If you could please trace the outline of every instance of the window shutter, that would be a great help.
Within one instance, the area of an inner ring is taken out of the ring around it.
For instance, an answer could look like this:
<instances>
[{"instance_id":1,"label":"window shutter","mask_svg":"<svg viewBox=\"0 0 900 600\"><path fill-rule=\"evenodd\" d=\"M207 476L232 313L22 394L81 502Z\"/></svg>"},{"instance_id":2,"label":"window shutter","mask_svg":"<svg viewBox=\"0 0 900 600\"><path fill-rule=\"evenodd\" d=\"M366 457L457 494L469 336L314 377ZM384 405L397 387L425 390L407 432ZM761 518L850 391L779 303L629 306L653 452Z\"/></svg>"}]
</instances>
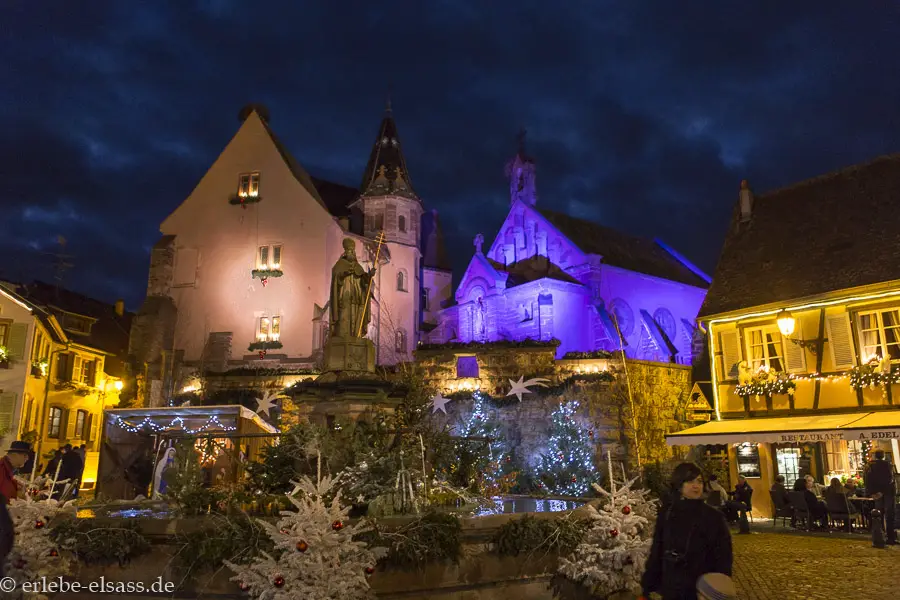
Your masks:
<instances>
[{"instance_id":1,"label":"window shutter","mask_svg":"<svg viewBox=\"0 0 900 600\"><path fill-rule=\"evenodd\" d=\"M87 378L86 384L91 387L96 387L96 375L98 360L93 360L88 363Z\"/></svg>"},{"instance_id":2,"label":"window shutter","mask_svg":"<svg viewBox=\"0 0 900 600\"><path fill-rule=\"evenodd\" d=\"M74 439L75 435L75 429L77 417L77 411L74 409L70 409L66 411L66 424L65 429L61 428L61 434L64 430L65 439L70 440Z\"/></svg>"},{"instance_id":3,"label":"window shutter","mask_svg":"<svg viewBox=\"0 0 900 600\"><path fill-rule=\"evenodd\" d=\"M792 373L807 373L806 360L806 353L804 348L786 338L782 337L782 341L784 348L785 363L787 372ZM799 340L803 339L800 321L797 319L793 337Z\"/></svg>"},{"instance_id":4,"label":"window shutter","mask_svg":"<svg viewBox=\"0 0 900 600\"><path fill-rule=\"evenodd\" d=\"M828 342L834 369L847 369L856 365L856 354L852 338L850 321L848 312L838 314L826 315L826 327Z\"/></svg>"},{"instance_id":5,"label":"window shutter","mask_svg":"<svg viewBox=\"0 0 900 600\"><path fill-rule=\"evenodd\" d=\"M96 440L96 434L97 422L98 420L94 414L90 413L87 416L87 421L85 425L85 441L87 442Z\"/></svg>"},{"instance_id":6,"label":"window shutter","mask_svg":"<svg viewBox=\"0 0 900 600\"><path fill-rule=\"evenodd\" d=\"M72 370L70 376L70 380L75 381L79 383L83 383L82 378L83 363L83 359L78 355L74 353L72 363Z\"/></svg>"},{"instance_id":7,"label":"window shutter","mask_svg":"<svg viewBox=\"0 0 900 600\"><path fill-rule=\"evenodd\" d=\"M7 392L0 394L0 432L5 432L7 435L11 433L15 435L17 432L12 431L16 402L17 396L15 392Z\"/></svg>"},{"instance_id":8,"label":"window shutter","mask_svg":"<svg viewBox=\"0 0 900 600\"><path fill-rule=\"evenodd\" d=\"M70 411L60 408L60 418L59 429L57 433L57 439L61 440L65 439L69 418L69 413Z\"/></svg>"},{"instance_id":9,"label":"window shutter","mask_svg":"<svg viewBox=\"0 0 900 600\"><path fill-rule=\"evenodd\" d=\"M738 331L724 331L720 333L720 342L722 357L722 367L721 372L724 380L732 380L737 378L738 374L738 364L741 360L740 346L738 336Z\"/></svg>"},{"instance_id":10,"label":"window shutter","mask_svg":"<svg viewBox=\"0 0 900 600\"><path fill-rule=\"evenodd\" d=\"M73 366L73 356L69 353L60 353L58 356L56 370L58 380L63 382L72 380Z\"/></svg>"},{"instance_id":11,"label":"window shutter","mask_svg":"<svg viewBox=\"0 0 900 600\"><path fill-rule=\"evenodd\" d=\"M26 341L28 330L28 325L23 323L13 323L10 328L7 346L8 354L11 359L25 359Z\"/></svg>"}]
</instances>

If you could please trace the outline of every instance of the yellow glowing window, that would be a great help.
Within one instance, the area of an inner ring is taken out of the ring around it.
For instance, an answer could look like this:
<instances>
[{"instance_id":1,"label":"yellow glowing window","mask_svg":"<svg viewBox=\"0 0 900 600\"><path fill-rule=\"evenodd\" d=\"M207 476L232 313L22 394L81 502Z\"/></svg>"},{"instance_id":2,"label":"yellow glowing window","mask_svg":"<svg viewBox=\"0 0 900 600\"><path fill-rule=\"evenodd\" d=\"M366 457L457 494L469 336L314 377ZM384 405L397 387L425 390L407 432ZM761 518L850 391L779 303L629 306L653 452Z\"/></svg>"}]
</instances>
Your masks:
<instances>
[{"instance_id":1,"label":"yellow glowing window","mask_svg":"<svg viewBox=\"0 0 900 600\"><path fill-rule=\"evenodd\" d=\"M259 183L260 175L257 171L253 173L244 173L239 176L239 184L238 195L242 197L254 197L258 196L259 190Z\"/></svg>"},{"instance_id":2,"label":"yellow glowing window","mask_svg":"<svg viewBox=\"0 0 900 600\"><path fill-rule=\"evenodd\" d=\"M282 260L282 246L276 245L272 247L272 260L270 266L274 269L280 269Z\"/></svg>"},{"instance_id":3,"label":"yellow glowing window","mask_svg":"<svg viewBox=\"0 0 900 600\"><path fill-rule=\"evenodd\" d=\"M280 336L280 316L275 316L271 318L271 326L270 339L274 341L278 340Z\"/></svg>"},{"instance_id":4,"label":"yellow glowing window","mask_svg":"<svg viewBox=\"0 0 900 600\"><path fill-rule=\"evenodd\" d=\"M259 340L267 340L269 335L270 329L270 319L267 317L263 317L259 319L259 323L257 336Z\"/></svg>"},{"instance_id":5,"label":"yellow glowing window","mask_svg":"<svg viewBox=\"0 0 900 600\"><path fill-rule=\"evenodd\" d=\"M754 373L762 367L780 372L785 370L783 360L784 354L782 337L777 327L764 327L762 328L747 329L745 333L747 344L749 366Z\"/></svg>"},{"instance_id":6,"label":"yellow glowing window","mask_svg":"<svg viewBox=\"0 0 900 600\"><path fill-rule=\"evenodd\" d=\"M859 335L863 361L867 362L875 358L880 360L887 356L893 361L900 360L900 310L893 308L859 314Z\"/></svg>"},{"instance_id":7,"label":"yellow glowing window","mask_svg":"<svg viewBox=\"0 0 900 600\"><path fill-rule=\"evenodd\" d=\"M268 267L269 257L269 246L261 246L259 249L259 254L258 267L263 269Z\"/></svg>"}]
</instances>

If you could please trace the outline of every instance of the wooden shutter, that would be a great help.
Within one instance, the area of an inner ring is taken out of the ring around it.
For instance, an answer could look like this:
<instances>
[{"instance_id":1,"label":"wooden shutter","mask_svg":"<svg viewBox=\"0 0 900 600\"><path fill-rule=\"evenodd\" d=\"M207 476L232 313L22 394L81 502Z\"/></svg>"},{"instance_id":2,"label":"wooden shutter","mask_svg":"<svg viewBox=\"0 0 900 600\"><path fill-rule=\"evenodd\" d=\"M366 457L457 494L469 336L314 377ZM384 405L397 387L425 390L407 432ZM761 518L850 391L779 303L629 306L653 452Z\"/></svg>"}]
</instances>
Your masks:
<instances>
[{"instance_id":1,"label":"wooden shutter","mask_svg":"<svg viewBox=\"0 0 900 600\"><path fill-rule=\"evenodd\" d=\"M782 337L784 348L785 363L786 371L790 373L807 373L806 360L806 352L804 348L786 338ZM800 320L795 320L795 330L792 336L793 339L802 340L803 338Z\"/></svg>"},{"instance_id":2,"label":"wooden shutter","mask_svg":"<svg viewBox=\"0 0 900 600\"><path fill-rule=\"evenodd\" d=\"M64 432L65 439L70 440L74 439L75 435L75 429L77 418L77 411L74 409L65 410L66 419L65 428L61 428L61 434Z\"/></svg>"},{"instance_id":3,"label":"wooden shutter","mask_svg":"<svg viewBox=\"0 0 900 600\"><path fill-rule=\"evenodd\" d=\"M848 369L856 365L856 353L852 337L849 313L845 312L837 314L826 315L825 320L828 342L834 369Z\"/></svg>"},{"instance_id":4,"label":"wooden shutter","mask_svg":"<svg viewBox=\"0 0 900 600\"><path fill-rule=\"evenodd\" d=\"M73 355L70 353L60 353L58 356L56 370L58 380L64 382L71 381L72 377L74 364Z\"/></svg>"},{"instance_id":5,"label":"wooden shutter","mask_svg":"<svg viewBox=\"0 0 900 600\"><path fill-rule=\"evenodd\" d=\"M25 358L26 344L28 329L28 325L23 323L13 323L10 327L7 348L9 358L21 360Z\"/></svg>"},{"instance_id":6,"label":"wooden shutter","mask_svg":"<svg viewBox=\"0 0 900 600\"><path fill-rule=\"evenodd\" d=\"M721 372L724 380L730 380L737 379L738 375L738 364L741 360L739 337L737 329L730 331L724 331L720 333L720 342L722 358L722 367Z\"/></svg>"},{"instance_id":7,"label":"wooden shutter","mask_svg":"<svg viewBox=\"0 0 900 600\"><path fill-rule=\"evenodd\" d=\"M69 411L59 407L57 408L60 412L60 416L59 429L57 435L57 439L61 441L65 439L67 429L69 420Z\"/></svg>"},{"instance_id":8,"label":"wooden shutter","mask_svg":"<svg viewBox=\"0 0 900 600\"><path fill-rule=\"evenodd\" d=\"M13 423L17 396L15 392L7 392L0 394L0 432L3 432L7 435L11 434L16 436L17 432L13 431Z\"/></svg>"},{"instance_id":9,"label":"wooden shutter","mask_svg":"<svg viewBox=\"0 0 900 600\"><path fill-rule=\"evenodd\" d=\"M84 382L89 386L96 387L96 378L98 361L96 359L88 362L86 381Z\"/></svg>"},{"instance_id":10,"label":"wooden shutter","mask_svg":"<svg viewBox=\"0 0 900 600\"><path fill-rule=\"evenodd\" d=\"M86 419L85 430L85 441L87 442L96 440L96 431L97 425L99 420L95 414L89 413Z\"/></svg>"},{"instance_id":11,"label":"wooden shutter","mask_svg":"<svg viewBox=\"0 0 900 600\"><path fill-rule=\"evenodd\" d=\"M70 380L78 382L83 383L82 379L83 365L83 359L78 354L73 354L72 363L72 372L71 370Z\"/></svg>"}]
</instances>

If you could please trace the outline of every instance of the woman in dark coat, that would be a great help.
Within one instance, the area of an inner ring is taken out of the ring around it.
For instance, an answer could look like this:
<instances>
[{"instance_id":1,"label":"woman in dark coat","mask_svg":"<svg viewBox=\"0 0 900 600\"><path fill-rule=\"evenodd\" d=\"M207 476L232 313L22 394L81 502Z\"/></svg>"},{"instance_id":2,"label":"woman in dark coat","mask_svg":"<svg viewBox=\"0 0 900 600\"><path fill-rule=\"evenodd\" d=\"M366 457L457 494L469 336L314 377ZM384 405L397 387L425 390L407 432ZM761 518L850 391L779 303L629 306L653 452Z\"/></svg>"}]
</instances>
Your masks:
<instances>
[{"instance_id":1,"label":"woman in dark coat","mask_svg":"<svg viewBox=\"0 0 900 600\"><path fill-rule=\"evenodd\" d=\"M696 586L698 578L707 573L720 573L732 576L732 553L731 536L723 514L703 501L703 481L701 469L692 463L681 463L674 471L670 482L671 495L659 510L651 549L642 582L643 595L647 598L652 591L658 593L666 600L697 600Z\"/></svg>"}]
</instances>

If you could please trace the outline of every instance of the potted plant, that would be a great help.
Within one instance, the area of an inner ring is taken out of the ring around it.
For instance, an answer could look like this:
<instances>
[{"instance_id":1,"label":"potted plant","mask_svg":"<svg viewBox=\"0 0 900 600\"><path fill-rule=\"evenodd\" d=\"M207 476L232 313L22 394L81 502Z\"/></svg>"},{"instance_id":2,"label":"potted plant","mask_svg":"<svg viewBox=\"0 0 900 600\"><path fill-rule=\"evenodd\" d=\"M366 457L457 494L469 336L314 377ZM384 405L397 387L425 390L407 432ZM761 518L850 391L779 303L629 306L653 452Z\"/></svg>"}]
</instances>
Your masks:
<instances>
[{"instance_id":1,"label":"potted plant","mask_svg":"<svg viewBox=\"0 0 900 600\"><path fill-rule=\"evenodd\" d=\"M9 360L7 348L4 346L0 345L0 368L5 369L9 369Z\"/></svg>"}]
</instances>

